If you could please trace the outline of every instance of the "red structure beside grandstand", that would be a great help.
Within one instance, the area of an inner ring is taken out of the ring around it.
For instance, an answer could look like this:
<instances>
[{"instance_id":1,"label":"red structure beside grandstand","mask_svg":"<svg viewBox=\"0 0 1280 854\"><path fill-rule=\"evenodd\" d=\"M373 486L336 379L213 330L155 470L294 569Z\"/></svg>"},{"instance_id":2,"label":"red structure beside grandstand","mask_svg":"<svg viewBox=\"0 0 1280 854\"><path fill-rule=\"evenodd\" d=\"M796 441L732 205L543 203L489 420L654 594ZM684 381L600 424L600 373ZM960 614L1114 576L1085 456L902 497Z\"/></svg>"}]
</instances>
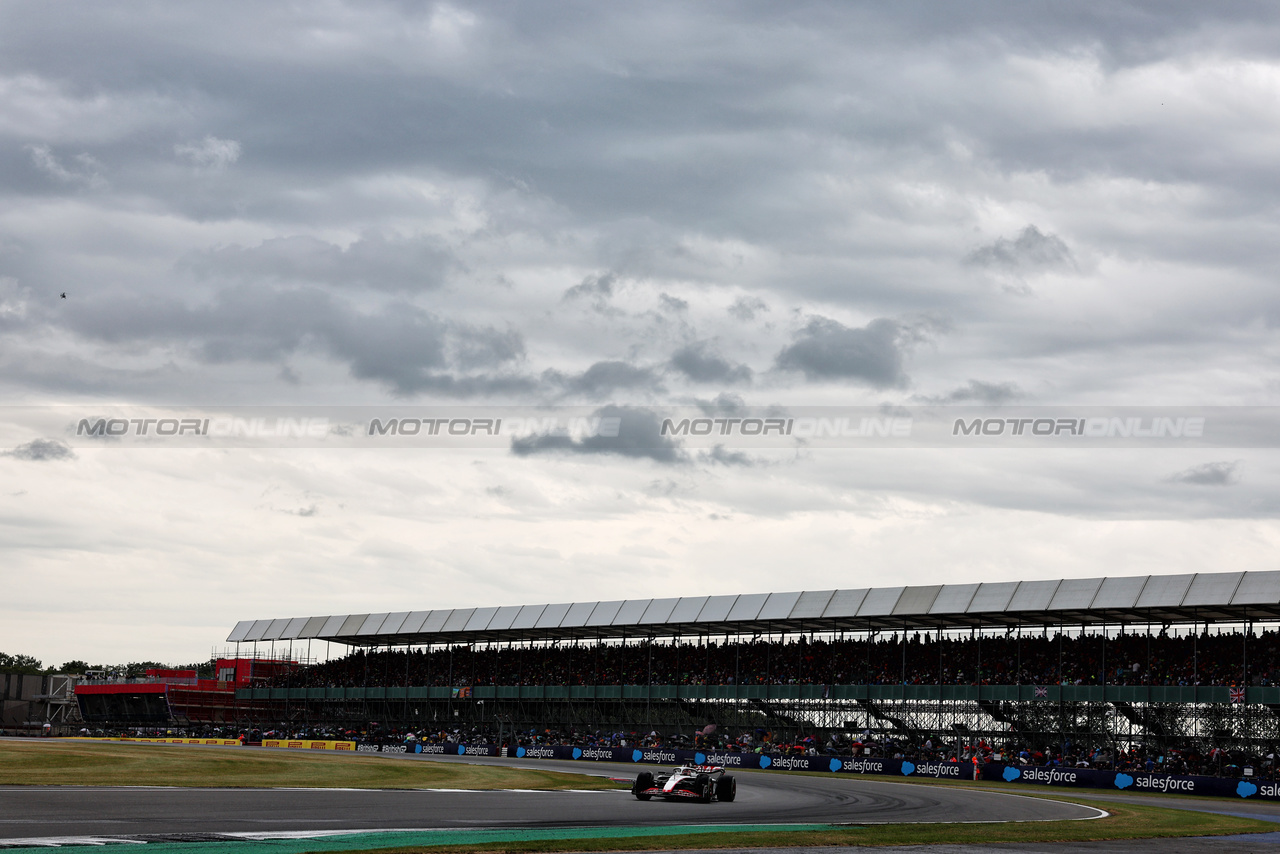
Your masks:
<instances>
[{"instance_id":1,"label":"red structure beside grandstand","mask_svg":"<svg viewBox=\"0 0 1280 854\"><path fill-rule=\"evenodd\" d=\"M289 659L220 658L215 661L216 679L200 679L196 670L148 669L144 677L131 679L110 677L86 680L75 686L75 695L82 719L86 722L123 722L146 724L232 722L245 710L236 698L236 690L270 682L283 677L298 667L298 663Z\"/></svg>"}]
</instances>

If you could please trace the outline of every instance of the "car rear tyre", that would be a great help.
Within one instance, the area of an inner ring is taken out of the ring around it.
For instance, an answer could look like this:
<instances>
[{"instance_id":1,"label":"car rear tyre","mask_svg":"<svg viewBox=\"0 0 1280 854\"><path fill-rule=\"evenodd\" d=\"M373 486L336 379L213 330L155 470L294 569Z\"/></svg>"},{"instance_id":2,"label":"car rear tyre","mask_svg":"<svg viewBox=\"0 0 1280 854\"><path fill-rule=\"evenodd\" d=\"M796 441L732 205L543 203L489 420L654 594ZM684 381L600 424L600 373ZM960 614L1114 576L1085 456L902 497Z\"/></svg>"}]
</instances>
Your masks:
<instances>
[{"instance_id":1,"label":"car rear tyre","mask_svg":"<svg viewBox=\"0 0 1280 854\"><path fill-rule=\"evenodd\" d=\"M654 786L654 775L650 772L641 772L637 777L633 785L633 793L638 800L647 801L651 799L652 795L644 793Z\"/></svg>"},{"instance_id":2,"label":"car rear tyre","mask_svg":"<svg viewBox=\"0 0 1280 854\"><path fill-rule=\"evenodd\" d=\"M731 802L735 800L736 796L736 780L733 776L725 775L720 778L716 784L716 796L719 801L724 802Z\"/></svg>"}]
</instances>

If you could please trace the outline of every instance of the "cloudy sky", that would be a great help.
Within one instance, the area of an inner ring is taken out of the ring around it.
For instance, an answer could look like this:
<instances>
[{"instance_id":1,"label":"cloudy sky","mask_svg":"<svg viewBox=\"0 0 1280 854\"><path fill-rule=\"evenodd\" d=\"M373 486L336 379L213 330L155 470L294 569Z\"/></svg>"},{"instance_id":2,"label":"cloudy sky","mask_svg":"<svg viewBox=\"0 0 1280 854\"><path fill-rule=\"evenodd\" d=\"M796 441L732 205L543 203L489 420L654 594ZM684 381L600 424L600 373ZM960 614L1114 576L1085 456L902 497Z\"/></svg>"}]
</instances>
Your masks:
<instances>
[{"instance_id":1,"label":"cloudy sky","mask_svg":"<svg viewBox=\"0 0 1280 854\"><path fill-rule=\"evenodd\" d=\"M468 448L85 446L13 413L48 407L418 407L752 407L1267 406L1275 403L1280 254L1280 14L1272 4L423 3L189 4L0 4L0 402L0 651L60 661L191 660L209 655L239 619L585 599L1275 567L1280 459L1268 448L786 448L640 453L563 440Z\"/></svg>"}]
</instances>

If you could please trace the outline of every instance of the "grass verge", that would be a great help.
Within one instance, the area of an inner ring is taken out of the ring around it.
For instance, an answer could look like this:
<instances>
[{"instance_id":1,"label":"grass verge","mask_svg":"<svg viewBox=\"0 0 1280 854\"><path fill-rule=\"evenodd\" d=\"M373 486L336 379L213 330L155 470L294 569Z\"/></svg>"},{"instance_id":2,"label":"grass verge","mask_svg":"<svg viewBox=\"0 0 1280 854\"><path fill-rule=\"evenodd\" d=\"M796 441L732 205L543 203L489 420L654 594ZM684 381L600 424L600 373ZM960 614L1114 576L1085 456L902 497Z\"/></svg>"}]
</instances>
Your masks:
<instances>
[{"instance_id":1,"label":"grass verge","mask_svg":"<svg viewBox=\"0 0 1280 854\"><path fill-rule=\"evenodd\" d=\"M901 845L955 844L985 845L1003 843L1078 842L1230 835L1276 831L1277 824L1257 820L1147 806L1106 804L1111 816L1091 821L1059 821L1006 824L898 824L783 831L755 830L748 832L694 832L677 835L631 835L621 838L535 839L480 842L473 844L417 844L347 850L352 854L414 854L419 851L431 854L524 854L534 852L642 851L646 850L799 847L875 847ZM1086 799L1058 798L1093 806ZM319 854L326 849L307 847L308 854Z\"/></svg>"},{"instance_id":2,"label":"grass verge","mask_svg":"<svg viewBox=\"0 0 1280 854\"><path fill-rule=\"evenodd\" d=\"M0 740L0 785L63 786L159 786L232 788L289 787L396 789L423 788L488 789L612 789L620 786L604 778L532 769L431 762L401 761L373 756L326 754L284 750L274 751L146 744Z\"/></svg>"}]
</instances>

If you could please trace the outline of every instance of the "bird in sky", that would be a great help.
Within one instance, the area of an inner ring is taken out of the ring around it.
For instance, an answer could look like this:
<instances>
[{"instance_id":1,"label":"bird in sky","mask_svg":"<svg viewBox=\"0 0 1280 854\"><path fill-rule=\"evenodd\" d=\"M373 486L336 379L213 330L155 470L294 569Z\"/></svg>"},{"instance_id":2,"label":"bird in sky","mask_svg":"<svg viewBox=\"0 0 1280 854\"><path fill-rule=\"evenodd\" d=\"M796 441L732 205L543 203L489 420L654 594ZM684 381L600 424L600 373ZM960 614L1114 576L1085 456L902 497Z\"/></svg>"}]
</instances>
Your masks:
<instances>
[{"instance_id":1,"label":"bird in sky","mask_svg":"<svg viewBox=\"0 0 1280 854\"><path fill-rule=\"evenodd\" d=\"M60 297L61 299L65 299L68 297L67 296L66 292L61 292Z\"/></svg>"}]
</instances>

